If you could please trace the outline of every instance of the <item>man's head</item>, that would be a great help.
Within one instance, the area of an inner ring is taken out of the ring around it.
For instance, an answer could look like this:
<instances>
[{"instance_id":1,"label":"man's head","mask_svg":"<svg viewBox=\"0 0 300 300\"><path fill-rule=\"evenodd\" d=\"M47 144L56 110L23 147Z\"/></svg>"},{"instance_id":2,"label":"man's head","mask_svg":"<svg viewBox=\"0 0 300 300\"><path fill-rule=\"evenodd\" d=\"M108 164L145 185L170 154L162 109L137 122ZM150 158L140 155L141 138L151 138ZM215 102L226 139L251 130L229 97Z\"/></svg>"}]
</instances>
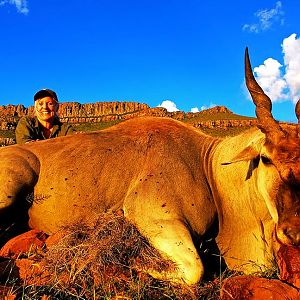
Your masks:
<instances>
[{"instance_id":1,"label":"man's head","mask_svg":"<svg viewBox=\"0 0 300 300\"><path fill-rule=\"evenodd\" d=\"M38 119L43 122L48 122L52 123L57 113L59 105L57 96L55 92L49 89L43 89L39 91L34 95L34 102L35 112Z\"/></svg>"},{"instance_id":2,"label":"man's head","mask_svg":"<svg viewBox=\"0 0 300 300\"><path fill-rule=\"evenodd\" d=\"M57 95L53 90L49 89L41 89L43 90L39 90L34 96L34 101L47 97L50 97L58 103L58 99Z\"/></svg>"}]
</instances>

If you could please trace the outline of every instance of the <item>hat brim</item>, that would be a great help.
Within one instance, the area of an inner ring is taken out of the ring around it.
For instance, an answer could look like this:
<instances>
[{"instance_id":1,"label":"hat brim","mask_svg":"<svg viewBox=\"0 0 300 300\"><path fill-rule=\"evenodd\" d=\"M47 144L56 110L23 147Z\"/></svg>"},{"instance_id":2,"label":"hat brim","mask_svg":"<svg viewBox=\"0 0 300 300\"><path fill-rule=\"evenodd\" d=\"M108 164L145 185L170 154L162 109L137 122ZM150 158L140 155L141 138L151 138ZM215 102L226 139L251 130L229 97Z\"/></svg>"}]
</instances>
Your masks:
<instances>
[{"instance_id":1,"label":"hat brim","mask_svg":"<svg viewBox=\"0 0 300 300\"><path fill-rule=\"evenodd\" d=\"M43 89L39 91L34 95L34 101L47 97L51 97L53 99L57 102L58 102L58 100L57 96L55 92L49 89Z\"/></svg>"}]
</instances>

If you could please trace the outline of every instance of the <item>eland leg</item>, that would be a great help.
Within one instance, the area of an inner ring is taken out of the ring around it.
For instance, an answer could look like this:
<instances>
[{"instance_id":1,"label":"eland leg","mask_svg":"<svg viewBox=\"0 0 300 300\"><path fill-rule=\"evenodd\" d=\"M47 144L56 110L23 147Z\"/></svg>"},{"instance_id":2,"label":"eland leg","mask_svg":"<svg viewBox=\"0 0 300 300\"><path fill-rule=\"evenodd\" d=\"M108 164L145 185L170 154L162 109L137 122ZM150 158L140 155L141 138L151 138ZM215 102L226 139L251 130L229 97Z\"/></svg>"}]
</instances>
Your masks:
<instances>
[{"instance_id":1,"label":"eland leg","mask_svg":"<svg viewBox=\"0 0 300 300\"><path fill-rule=\"evenodd\" d=\"M151 244L160 252L162 256L174 262L176 268L173 271L161 274L154 271L149 270L149 274L159 279L163 279L178 283L184 282L191 285L197 283L202 279L204 272L203 265L195 247L190 234L185 225L181 221L175 220L170 220L168 221L160 221L157 230L148 232L146 229L144 234L149 238Z\"/></svg>"},{"instance_id":2,"label":"eland leg","mask_svg":"<svg viewBox=\"0 0 300 300\"><path fill-rule=\"evenodd\" d=\"M175 264L175 268L162 272L154 270L150 265L146 272L157 279L164 280L168 280L175 283L180 283L195 284L202 279L204 272L204 267L196 249L190 232L187 225L184 221L184 218L171 212L161 211L161 208L156 205L151 205L151 201L134 199L130 196L126 198L124 205L124 212L126 217L135 224L143 236L147 238L152 246L158 250L162 257L170 260Z\"/></svg>"},{"instance_id":3,"label":"eland leg","mask_svg":"<svg viewBox=\"0 0 300 300\"><path fill-rule=\"evenodd\" d=\"M27 221L27 211L30 204L26 201L26 197L33 192L34 186L38 178L38 163L35 156L27 151L13 146L1 149L0 160L1 164L0 169L0 224L1 227L9 225L15 222L24 226Z\"/></svg>"}]
</instances>

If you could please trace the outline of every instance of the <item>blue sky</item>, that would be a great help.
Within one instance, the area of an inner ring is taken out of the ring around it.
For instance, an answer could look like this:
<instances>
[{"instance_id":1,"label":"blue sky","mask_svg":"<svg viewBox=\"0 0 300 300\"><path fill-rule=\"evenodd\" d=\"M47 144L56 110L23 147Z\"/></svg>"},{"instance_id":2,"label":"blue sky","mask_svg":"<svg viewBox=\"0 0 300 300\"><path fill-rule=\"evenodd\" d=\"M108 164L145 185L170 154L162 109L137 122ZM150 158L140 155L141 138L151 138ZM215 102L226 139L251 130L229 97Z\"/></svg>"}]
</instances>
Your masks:
<instances>
[{"instance_id":1,"label":"blue sky","mask_svg":"<svg viewBox=\"0 0 300 300\"><path fill-rule=\"evenodd\" d=\"M61 102L74 101L82 103L89 103L97 101L135 101L145 103L152 107L169 104L177 109L185 111L198 110L216 105L224 105L237 114L253 116L255 109L244 86L244 49L248 45L252 63L257 79L273 101L273 113L276 119L295 122L294 105L300 94L300 25L299 18L300 4L299 0L264 1L258 0L246 1L154 0L105 0L75 0L71 1L55 0L0 0L0 105L17 104L32 105L34 92L42 88L50 88L56 91Z\"/></svg>"}]
</instances>

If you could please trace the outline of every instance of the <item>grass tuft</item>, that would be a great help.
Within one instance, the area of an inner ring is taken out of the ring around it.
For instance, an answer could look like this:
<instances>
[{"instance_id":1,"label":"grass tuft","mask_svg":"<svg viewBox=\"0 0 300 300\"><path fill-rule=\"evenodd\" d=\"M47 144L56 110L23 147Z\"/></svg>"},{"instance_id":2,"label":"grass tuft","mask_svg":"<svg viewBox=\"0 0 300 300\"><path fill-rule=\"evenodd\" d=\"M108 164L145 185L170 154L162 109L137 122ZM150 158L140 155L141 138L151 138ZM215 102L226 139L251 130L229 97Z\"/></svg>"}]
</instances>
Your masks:
<instances>
[{"instance_id":1,"label":"grass tuft","mask_svg":"<svg viewBox=\"0 0 300 300\"><path fill-rule=\"evenodd\" d=\"M39 299L43 296L52 299L64 299L68 300L79 299L178 299L182 300L197 299L206 299L199 296L198 286L192 287L184 285L173 285L168 282L155 279L141 270L151 269L161 272L165 272L176 267L173 262L162 258L158 252L149 244L148 240L141 235L133 224L127 221L121 213L107 213L100 216L94 226L87 226L83 224L78 224L63 228L61 232L57 232L58 240L43 253L39 252L35 255L30 253L35 264L43 267L44 271L42 276L35 281L31 278L25 278L21 283L12 276L6 281L6 287L13 287L18 299Z\"/></svg>"}]
</instances>

